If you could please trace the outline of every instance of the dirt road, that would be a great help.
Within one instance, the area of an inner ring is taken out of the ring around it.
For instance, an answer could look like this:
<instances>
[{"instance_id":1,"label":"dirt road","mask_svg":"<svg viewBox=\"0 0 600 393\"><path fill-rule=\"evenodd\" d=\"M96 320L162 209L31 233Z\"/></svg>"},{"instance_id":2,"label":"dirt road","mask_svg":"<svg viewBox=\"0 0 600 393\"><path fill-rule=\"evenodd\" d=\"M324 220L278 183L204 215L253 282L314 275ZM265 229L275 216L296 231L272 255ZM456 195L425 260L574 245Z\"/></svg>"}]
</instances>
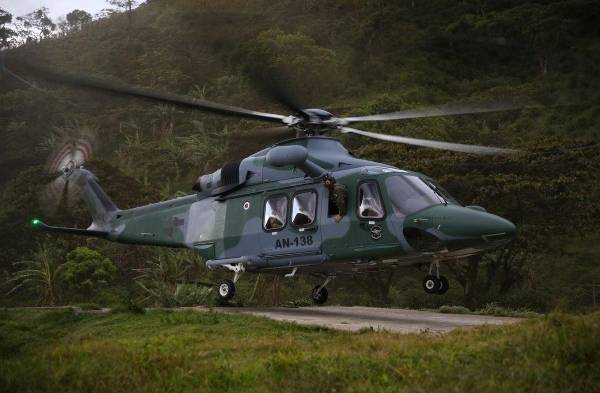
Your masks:
<instances>
[{"instance_id":1,"label":"dirt road","mask_svg":"<svg viewBox=\"0 0 600 393\"><path fill-rule=\"evenodd\" d=\"M484 325L494 325L520 322L520 318L499 317L482 315L448 314L433 312L412 310L383 308L326 306L320 307L284 308L280 307L270 308L220 308L219 311L247 313L277 320L295 322L300 324L315 325L344 330L356 331L364 328L383 329L390 331L405 333L418 333L422 332L443 333L459 328L466 328Z\"/></svg>"}]
</instances>

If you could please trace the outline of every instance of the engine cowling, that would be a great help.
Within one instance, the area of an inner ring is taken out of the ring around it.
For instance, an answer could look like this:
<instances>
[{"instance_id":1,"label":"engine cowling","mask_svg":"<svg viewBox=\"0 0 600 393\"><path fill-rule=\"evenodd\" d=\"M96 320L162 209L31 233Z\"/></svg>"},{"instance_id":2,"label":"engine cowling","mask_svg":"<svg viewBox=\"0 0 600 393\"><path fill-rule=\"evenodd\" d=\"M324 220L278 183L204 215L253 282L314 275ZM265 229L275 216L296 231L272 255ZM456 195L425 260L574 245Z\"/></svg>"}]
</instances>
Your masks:
<instances>
[{"instance_id":1,"label":"engine cowling","mask_svg":"<svg viewBox=\"0 0 600 393\"><path fill-rule=\"evenodd\" d=\"M239 173L240 161L236 161L227 163L221 168L210 174L203 175L199 176L192 189L198 192L212 191L213 194L215 190L228 189L240 184L240 175Z\"/></svg>"}]
</instances>

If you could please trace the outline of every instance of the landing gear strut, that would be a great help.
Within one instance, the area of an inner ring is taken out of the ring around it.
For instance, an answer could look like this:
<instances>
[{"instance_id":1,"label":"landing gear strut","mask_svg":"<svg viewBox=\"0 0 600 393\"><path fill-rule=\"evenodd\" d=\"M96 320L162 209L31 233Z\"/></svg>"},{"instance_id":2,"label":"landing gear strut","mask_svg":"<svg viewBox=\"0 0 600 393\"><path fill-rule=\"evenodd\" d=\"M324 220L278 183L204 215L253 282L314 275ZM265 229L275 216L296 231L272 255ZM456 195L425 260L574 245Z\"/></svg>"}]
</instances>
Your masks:
<instances>
[{"instance_id":1,"label":"landing gear strut","mask_svg":"<svg viewBox=\"0 0 600 393\"><path fill-rule=\"evenodd\" d=\"M423 280L423 288L427 294L443 294L447 292L449 288L449 283L446 277L439 274L439 261L434 261L430 266L429 273ZM435 265L436 271L434 275L432 270Z\"/></svg>"},{"instance_id":2,"label":"landing gear strut","mask_svg":"<svg viewBox=\"0 0 600 393\"><path fill-rule=\"evenodd\" d=\"M223 280L218 287L218 295L220 300L225 301L230 300L235 294L235 284L241 275L245 270L244 266L241 264L229 264L223 266L227 269L234 272L234 277L233 281L228 279Z\"/></svg>"},{"instance_id":3,"label":"landing gear strut","mask_svg":"<svg viewBox=\"0 0 600 393\"><path fill-rule=\"evenodd\" d=\"M328 276L323 284L315 286L312 291L311 297L314 303L319 305L323 304L327 301L328 297L328 292L326 288L326 285L336 277L330 276Z\"/></svg>"}]
</instances>

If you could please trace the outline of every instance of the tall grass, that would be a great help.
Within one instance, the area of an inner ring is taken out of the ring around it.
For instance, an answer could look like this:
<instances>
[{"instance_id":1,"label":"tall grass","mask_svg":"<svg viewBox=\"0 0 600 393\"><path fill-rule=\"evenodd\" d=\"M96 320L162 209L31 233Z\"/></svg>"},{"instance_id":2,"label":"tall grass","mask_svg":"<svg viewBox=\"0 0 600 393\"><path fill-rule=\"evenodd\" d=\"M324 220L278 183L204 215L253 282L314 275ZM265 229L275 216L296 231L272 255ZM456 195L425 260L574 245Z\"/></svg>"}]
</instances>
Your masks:
<instances>
[{"instance_id":1,"label":"tall grass","mask_svg":"<svg viewBox=\"0 0 600 393\"><path fill-rule=\"evenodd\" d=\"M556 314L514 325L458 331L442 336L410 334L403 335L379 331L352 333L278 322L251 316L214 313L166 312L150 312L146 314L74 315L69 312L2 311L0 317L0 385L3 391L118 392L145 391L151 392L216 391L273 392L355 391L394 392L398 391L459 392L597 392L600 385L600 341L597 337L600 326L600 313L583 316Z\"/></svg>"}]
</instances>

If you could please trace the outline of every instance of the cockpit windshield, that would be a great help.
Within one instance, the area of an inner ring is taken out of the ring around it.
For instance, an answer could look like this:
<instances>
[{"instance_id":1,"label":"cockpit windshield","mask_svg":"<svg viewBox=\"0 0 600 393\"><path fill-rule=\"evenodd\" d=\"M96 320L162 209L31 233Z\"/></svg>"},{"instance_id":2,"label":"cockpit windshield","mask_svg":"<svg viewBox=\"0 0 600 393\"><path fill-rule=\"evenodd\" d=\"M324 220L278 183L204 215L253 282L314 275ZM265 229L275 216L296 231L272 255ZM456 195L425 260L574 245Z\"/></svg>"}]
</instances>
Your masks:
<instances>
[{"instance_id":1,"label":"cockpit windshield","mask_svg":"<svg viewBox=\"0 0 600 393\"><path fill-rule=\"evenodd\" d=\"M455 204L456 202L447 192L434 182L411 175L394 175L389 177L384 181L395 213L401 216L407 216L417 211L436 204L446 204L451 203Z\"/></svg>"}]
</instances>

